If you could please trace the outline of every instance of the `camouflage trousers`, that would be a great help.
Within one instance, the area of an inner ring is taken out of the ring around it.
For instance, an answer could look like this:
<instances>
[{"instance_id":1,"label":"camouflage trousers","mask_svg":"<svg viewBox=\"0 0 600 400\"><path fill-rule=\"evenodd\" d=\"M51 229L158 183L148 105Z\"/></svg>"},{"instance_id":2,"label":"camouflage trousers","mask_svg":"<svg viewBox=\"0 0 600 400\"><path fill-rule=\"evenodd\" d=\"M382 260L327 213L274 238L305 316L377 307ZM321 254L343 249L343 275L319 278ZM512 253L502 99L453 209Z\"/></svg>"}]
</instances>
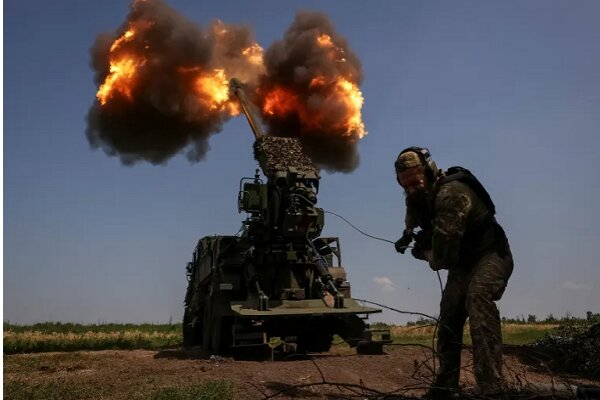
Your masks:
<instances>
[{"instance_id":1,"label":"camouflage trousers","mask_svg":"<svg viewBox=\"0 0 600 400\"><path fill-rule=\"evenodd\" d=\"M502 388L502 343L500 315L495 302L501 298L513 269L513 260L509 249L503 258L494 252L484 255L467 271L458 269L449 271L447 282L443 292L440 308L440 317L438 329L438 341L437 348L440 364L434 387L458 388L460 373L461 355L464 325L468 316L473 349L474 372L479 390L484 393L494 393Z\"/></svg>"}]
</instances>

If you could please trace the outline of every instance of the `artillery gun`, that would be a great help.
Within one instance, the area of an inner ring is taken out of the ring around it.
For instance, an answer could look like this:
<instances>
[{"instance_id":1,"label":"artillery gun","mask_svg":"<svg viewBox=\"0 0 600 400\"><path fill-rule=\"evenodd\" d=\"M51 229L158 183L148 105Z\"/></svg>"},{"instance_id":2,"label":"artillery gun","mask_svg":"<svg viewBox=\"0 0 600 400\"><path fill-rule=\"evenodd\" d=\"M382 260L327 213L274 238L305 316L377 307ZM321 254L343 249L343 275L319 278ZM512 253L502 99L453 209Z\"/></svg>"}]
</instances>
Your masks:
<instances>
[{"instance_id":1,"label":"artillery gun","mask_svg":"<svg viewBox=\"0 0 600 400\"><path fill-rule=\"evenodd\" d=\"M371 314L382 310L363 306L351 297L351 289L342 261L339 239L335 237L320 237L324 224L324 210L316 206L320 177L318 169L304 152L298 139L293 138L265 136L256 120L241 83L232 78L231 91L236 94L255 136L254 154L266 179L266 183L257 168L254 176L241 178L238 196L238 211L248 213L238 236L208 236L200 239L187 266L188 287L186 292L183 325L184 347L200 345L213 354L239 353L249 349L252 354L261 349L267 350L274 337L298 352L327 352L332 345L333 335L337 334L360 353L381 353L383 344L390 341L389 331L369 329L364 320Z\"/></svg>"}]
</instances>

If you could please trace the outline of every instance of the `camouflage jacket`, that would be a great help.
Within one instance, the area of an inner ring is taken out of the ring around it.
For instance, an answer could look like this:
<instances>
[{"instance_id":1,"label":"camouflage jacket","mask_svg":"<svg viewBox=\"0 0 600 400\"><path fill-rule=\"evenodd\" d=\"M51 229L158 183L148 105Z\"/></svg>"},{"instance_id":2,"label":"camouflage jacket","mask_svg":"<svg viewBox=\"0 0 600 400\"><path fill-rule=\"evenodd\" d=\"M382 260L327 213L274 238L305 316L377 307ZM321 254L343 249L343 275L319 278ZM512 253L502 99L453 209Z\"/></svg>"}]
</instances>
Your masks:
<instances>
[{"instance_id":1,"label":"camouflage jacket","mask_svg":"<svg viewBox=\"0 0 600 400\"><path fill-rule=\"evenodd\" d=\"M486 205L467 184L456 180L440 185L436 185L434 192L430 195L427 206L420 210L416 210L407 206L407 214L406 218L407 228L411 225L418 226L431 236L432 240L433 259L430 263L438 268L443 267L448 269L467 268L484 254L495 248L497 242L495 226L496 222Z\"/></svg>"}]
</instances>

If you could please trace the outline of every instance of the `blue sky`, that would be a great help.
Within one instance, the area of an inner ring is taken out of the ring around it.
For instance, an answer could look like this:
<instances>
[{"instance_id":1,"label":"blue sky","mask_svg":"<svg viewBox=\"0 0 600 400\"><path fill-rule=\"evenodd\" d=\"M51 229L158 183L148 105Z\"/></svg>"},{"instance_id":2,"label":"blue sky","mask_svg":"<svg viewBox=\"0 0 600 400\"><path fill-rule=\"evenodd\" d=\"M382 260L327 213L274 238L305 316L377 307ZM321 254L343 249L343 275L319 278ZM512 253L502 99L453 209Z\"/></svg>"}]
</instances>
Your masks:
<instances>
[{"instance_id":1,"label":"blue sky","mask_svg":"<svg viewBox=\"0 0 600 400\"><path fill-rule=\"evenodd\" d=\"M600 311L600 270L598 263L600 224L599 198L600 108L600 3L595 1L412 2L384 1L305 1L217 2L169 1L170 5L196 23L207 25L214 19L251 25L264 49L281 37L299 9L326 12L364 64L363 117L369 134L359 144L361 164L352 174L322 174L319 206L342 215L369 234L394 240L402 233L404 212L403 195L394 178L393 163L400 149L413 145L428 146L440 168L459 164L472 170L491 192L514 253L516 267L500 307L503 316L584 314L587 310ZM83 322L164 322L181 319L186 281L184 268L199 237L212 234L235 234L244 216L237 213L236 199L239 177L252 175L256 166L251 150L253 137L244 119L233 119L211 140L206 160L193 165L179 155L163 166L144 164L128 167L99 151L91 151L86 139L84 118L96 92L89 63L89 49L98 33L114 31L124 20L130 4L124 0L103 2L7 0L4 4L4 320L19 323L53 320ZM395 253L393 246L364 237L333 216L327 214L325 235L340 237L344 263L356 296L402 309L437 314L440 295L436 275L423 263ZM375 319L404 323L407 318L386 311Z\"/></svg>"}]
</instances>

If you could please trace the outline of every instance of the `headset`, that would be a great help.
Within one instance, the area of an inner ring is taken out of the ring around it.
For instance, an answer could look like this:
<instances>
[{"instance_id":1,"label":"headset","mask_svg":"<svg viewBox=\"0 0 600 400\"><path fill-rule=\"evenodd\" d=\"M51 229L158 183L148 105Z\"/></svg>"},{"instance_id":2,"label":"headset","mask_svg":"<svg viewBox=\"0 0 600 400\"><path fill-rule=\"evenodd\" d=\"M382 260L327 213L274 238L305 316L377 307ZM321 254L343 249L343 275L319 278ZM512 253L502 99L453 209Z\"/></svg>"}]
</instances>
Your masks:
<instances>
[{"instance_id":1,"label":"headset","mask_svg":"<svg viewBox=\"0 0 600 400\"><path fill-rule=\"evenodd\" d=\"M398 158L403 154L409 152L413 152L417 154L420 159L422 164L425 167L426 173L434 182L438 174L438 169L436 163L434 162L428 149L420 147L413 146L405 149L400 152Z\"/></svg>"}]
</instances>

